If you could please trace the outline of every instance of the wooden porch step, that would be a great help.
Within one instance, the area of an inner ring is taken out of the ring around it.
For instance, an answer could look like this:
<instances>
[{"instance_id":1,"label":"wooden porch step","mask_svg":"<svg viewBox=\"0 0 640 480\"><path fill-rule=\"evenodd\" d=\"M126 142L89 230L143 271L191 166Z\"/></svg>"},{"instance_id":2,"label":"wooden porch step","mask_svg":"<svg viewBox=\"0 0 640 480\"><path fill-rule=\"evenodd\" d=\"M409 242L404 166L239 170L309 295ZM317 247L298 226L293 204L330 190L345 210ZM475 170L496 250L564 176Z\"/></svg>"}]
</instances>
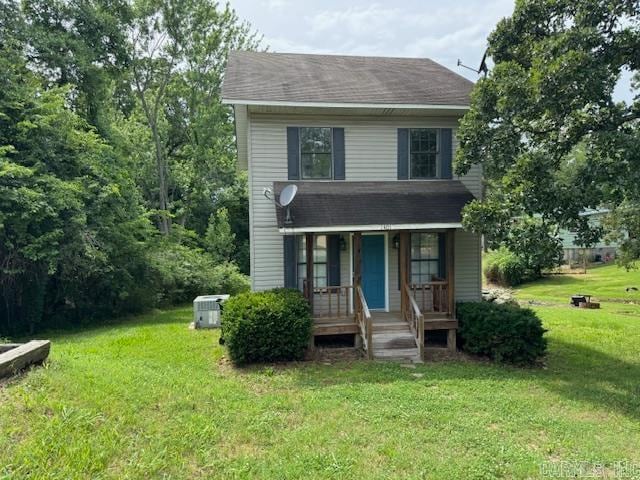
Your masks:
<instances>
[{"instance_id":1,"label":"wooden porch step","mask_svg":"<svg viewBox=\"0 0 640 480\"><path fill-rule=\"evenodd\" d=\"M402 361L407 360L416 361L420 361L419 354L417 347L415 348L400 349L374 350L374 359L385 360L391 360Z\"/></svg>"},{"instance_id":2,"label":"wooden porch step","mask_svg":"<svg viewBox=\"0 0 640 480\"><path fill-rule=\"evenodd\" d=\"M372 335L373 355L374 359L404 361L408 360L415 361L421 360L418 348L413 334L412 334L408 324L398 316L386 313L388 314L374 314L373 320L373 331Z\"/></svg>"}]
</instances>

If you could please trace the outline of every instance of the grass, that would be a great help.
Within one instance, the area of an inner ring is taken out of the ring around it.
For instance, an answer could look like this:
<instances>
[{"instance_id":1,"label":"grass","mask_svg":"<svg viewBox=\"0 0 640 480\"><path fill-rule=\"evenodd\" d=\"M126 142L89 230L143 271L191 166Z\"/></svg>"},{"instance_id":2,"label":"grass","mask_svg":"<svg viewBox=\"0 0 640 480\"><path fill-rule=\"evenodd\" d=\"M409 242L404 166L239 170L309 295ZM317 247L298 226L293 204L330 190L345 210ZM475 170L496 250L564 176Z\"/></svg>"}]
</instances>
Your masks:
<instances>
[{"instance_id":1,"label":"grass","mask_svg":"<svg viewBox=\"0 0 640 480\"><path fill-rule=\"evenodd\" d=\"M372 362L304 363L235 369L225 361L216 331L193 331L186 328L192 314L188 308L163 311L79 332L52 334L53 350L46 368L34 368L0 388L0 478L339 478L538 478L541 462L584 461L608 464L623 460L640 465L640 311L626 308L618 287L639 277L605 267L575 280L562 276L521 287L517 292L522 299L544 301L549 305L534 307L548 328L549 350L546 369L519 369L486 363L458 361L425 364L413 369L396 364ZM614 300L615 308L605 303L603 311L569 309L567 294L582 291ZM599 285L606 277L619 286Z\"/></svg>"},{"instance_id":2,"label":"grass","mask_svg":"<svg viewBox=\"0 0 640 480\"><path fill-rule=\"evenodd\" d=\"M519 298L526 300L539 298L564 304L568 304L570 296L577 294L590 294L602 301L609 302L621 302L626 301L640 303L640 270L627 271L615 265L593 266L584 274L560 274L548 276L538 281L525 284L516 289ZM625 291L630 287L636 287L637 291Z\"/></svg>"}]
</instances>

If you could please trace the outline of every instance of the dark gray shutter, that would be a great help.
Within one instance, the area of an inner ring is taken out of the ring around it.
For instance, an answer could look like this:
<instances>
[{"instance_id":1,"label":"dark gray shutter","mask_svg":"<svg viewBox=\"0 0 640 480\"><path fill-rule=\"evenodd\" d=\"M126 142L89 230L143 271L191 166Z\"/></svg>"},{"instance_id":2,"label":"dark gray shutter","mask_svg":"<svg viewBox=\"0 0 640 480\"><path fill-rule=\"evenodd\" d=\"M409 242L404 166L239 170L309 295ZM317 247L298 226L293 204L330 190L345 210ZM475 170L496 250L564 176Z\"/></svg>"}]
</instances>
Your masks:
<instances>
[{"instance_id":1,"label":"dark gray shutter","mask_svg":"<svg viewBox=\"0 0 640 480\"><path fill-rule=\"evenodd\" d=\"M284 247L284 286L287 288L297 288L297 274L296 251L296 237L293 235L286 235L283 237Z\"/></svg>"},{"instance_id":2,"label":"dark gray shutter","mask_svg":"<svg viewBox=\"0 0 640 480\"><path fill-rule=\"evenodd\" d=\"M332 131L333 139L332 137L333 149L333 158L334 180L345 180L345 151L344 132L344 128L333 128Z\"/></svg>"},{"instance_id":3,"label":"dark gray shutter","mask_svg":"<svg viewBox=\"0 0 640 480\"><path fill-rule=\"evenodd\" d=\"M452 179L452 129L448 128L444 128L440 130L440 136L441 144L440 148L441 170L441 178L446 179Z\"/></svg>"},{"instance_id":4,"label":"dark gray shutter","mask_svg":"<svg viewBox=\"0 0 640 480\"><path fill-rule=\"evenodd\" d=\"M446 278L446 247L447 233L438 233L438 276L443 279Z\"/></svg>"},{"instance_id":5,"label":"dark gray shutter","mask_svg":"<svg viewBox=\"0 0 640 480\"><path fill-rule=\"evenodd\" d=\"M405 128L399 128L398 131L397 156L397 172L398 180L407 180L409 177L409 129Z\"/></svg>"},{"instance_id":6,"label":"dark gray shutter","mask_svg":"<svg viewBox=\"0 0 640 480\"><path fill-rule=\"evenodd\" d=\"M327 239L327 247L328 277L327 281L329 286L341 286L340 269L340 235L329 235Z\"/></svg>"},{"instance_id":7,"label":"dark gray shutter","mask_svg":"<svg viewBox=\"0 0 640 480\"><path fill-rule=\"evenodd\" d=\"M287 127L287 144L288 176L288 180L296 180L300 179L300 152L299 131L299 127Z\"/></svg>"}]
</instances>

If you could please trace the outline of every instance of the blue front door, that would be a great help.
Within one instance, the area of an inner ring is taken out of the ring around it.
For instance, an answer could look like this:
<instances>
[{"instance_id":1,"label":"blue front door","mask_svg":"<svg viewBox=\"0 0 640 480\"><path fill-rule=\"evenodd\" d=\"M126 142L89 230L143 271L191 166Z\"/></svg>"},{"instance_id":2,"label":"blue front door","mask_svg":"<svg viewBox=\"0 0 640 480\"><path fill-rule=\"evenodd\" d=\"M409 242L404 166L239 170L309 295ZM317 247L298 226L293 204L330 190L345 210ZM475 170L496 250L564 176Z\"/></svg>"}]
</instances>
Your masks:
<instances>
[{"instance_id":1,"label":"blue front door","mask_svg":"<svg viewBox=\"0 0 640 480\"><path fill-rule=\"evenodd\" d=\"M384 309L386 306L386 290L384 240L384 235L362 235L362 242L361 254L362 264L362 290L369 309Z\"/></svg>"}]
</instances>

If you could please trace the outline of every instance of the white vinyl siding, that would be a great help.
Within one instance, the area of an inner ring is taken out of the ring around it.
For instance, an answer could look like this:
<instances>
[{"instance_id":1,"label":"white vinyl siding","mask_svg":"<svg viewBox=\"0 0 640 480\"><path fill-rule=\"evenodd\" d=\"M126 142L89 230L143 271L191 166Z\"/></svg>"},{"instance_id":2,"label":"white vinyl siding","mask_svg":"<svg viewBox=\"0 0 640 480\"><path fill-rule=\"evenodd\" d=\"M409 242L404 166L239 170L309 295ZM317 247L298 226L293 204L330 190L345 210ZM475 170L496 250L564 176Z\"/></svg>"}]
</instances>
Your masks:
<instances>
[{"instance_id":1,"label":"white vinyl siding","mask_svg":"<svg viewBox=\"0 0 640 480\"><path fill-rule=\"evenodd\" d=\"M403 117L381 116L376 117L335 115L329 116L256 114L252 112L249 116L248 137L250 206L251 274L252 286L255 291L284 286L283 236L278 232L274 205L262 195L264 188L273 186L273 181L287 181L287 149L286 126L312 126L343 127L345 131L345 181L397 181L397 128L456 128L457 117ZM456 245L466 250L460 257L456 256L456 273L473 275L473 281L456 278L456 293L459 299L480 298L479 272L480 248L476 236L457 231ZM399 293L397 289L397 252L392 245L393 232L389 232L389 306L391 310L399 310ZM481 191L480 170L475 168L468 175L460 179L474 195L479 196ZM343 284L350 284L350 246L345 251L341 251L341 276ZM454 129L453 154L457 145ZM469 262L463 266L459 262Z\"/></svg>"},{"instance_id":2,"label":"white vinyl siding","mask_svg":"<svg viewBox=\"0 0 640 480\"><path fill-rule=\"evenodd\" d=\"M455 234L454 250L455 272L455 297L457 302L462 301L479 301L481 298L481 254L480 237L475 234L461 230L457 230Z\"/></svg>"}]
</instances>

